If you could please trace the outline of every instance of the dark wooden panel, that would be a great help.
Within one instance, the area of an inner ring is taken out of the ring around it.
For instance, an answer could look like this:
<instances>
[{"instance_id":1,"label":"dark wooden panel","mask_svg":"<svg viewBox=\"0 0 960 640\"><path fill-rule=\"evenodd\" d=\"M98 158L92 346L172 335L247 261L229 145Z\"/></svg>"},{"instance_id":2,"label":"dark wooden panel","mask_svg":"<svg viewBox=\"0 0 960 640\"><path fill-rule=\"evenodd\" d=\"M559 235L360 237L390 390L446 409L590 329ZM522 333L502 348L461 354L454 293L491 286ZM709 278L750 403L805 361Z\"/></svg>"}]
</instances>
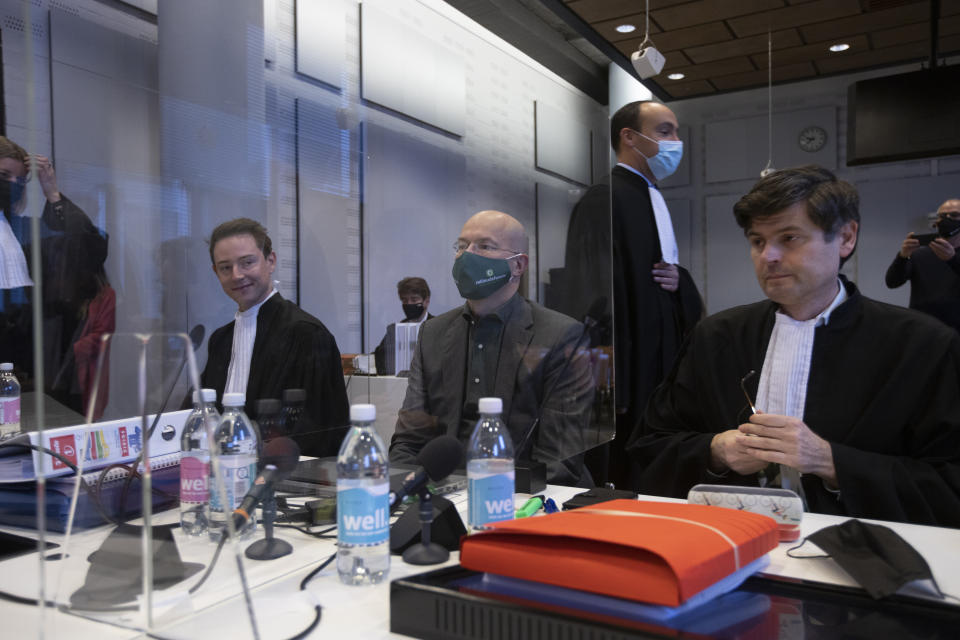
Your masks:
<instances>
[{"instance_id":1,"label":"dark wooden panel","mask_svg":"<svg viewBox=\"0 0 960 640\"><path fill-rule=\"evenodd\" d=\"M644 0L575 0L567 3L568 7L577 13L585 20L591 23L639 13L644 14ZM651 14L658 8L665 8L684 3L690 0L650 0Z\"/></svg>"},{"instance_id":2,"label":"dark wooden panel","mask_svg":"<svg viewBox=\"0 0 960 640\"><path fill-rule=\"evenodd\" d=\"M704 95L709 95L715 93L716 89L706 80L697 80L692 82L682 81L675 82L669 81L665 81L661 82L661 87L675 98L683 98Z\"/></svg>"},{"instance_id":3,"label":"dark wooden panel","mask_svg":"<svg viewBox=\"0 0 960 640\"><path fill-rule=\"evenodd\" d=\"M665 32L652 37L657 48L662 51L673 51L690 47L728 40L734 37L723 22L712 22L693 27Z\"/></svg>"},{"instance_id":4,"label":"dark wooden panel","mask_svg":"<svg viewBox=\"0 0 960 640\"><path fill-rule=\"evenodd\" d=\"M930 29L928 23L917 23L915 24L874 32L870 37L873 47L877 49L919 41L930 41ZM946 36L960 33L960 15L940 18L939 25L939 36Z\"/></svg>"},{"instance_id":5,"label":"dark wooden panel","mask_svg":"<svg viewBox=\"0 0 960 640\"><path fill-rule=\"evenodd\" d=\"M720 76L712 79L712 83L720 90L728 90L761 87L766 86L768 80L766 68L752 72ZM815 77L818 73L812 62L803 62L774 68L773 81L780 82Z\"/></svg>"},{"instance_id":6,"label":"dark wooden panel","mask_svg":"<svg viewBox=\"0 0 960 640\"><path fill-rule=\"evenodd\" d=\"M866 35L858 35L844 40L851 46L849 50L842 52L830 52L828 43L822 42L786 49L776 52L773 57L774 66L784 65L830 57L841 57L870 50ZM765 67L767 63L766 53L753 55L752 60L759 66Z\"/></svg>"},{"instance_id":7,"label":"dark wooden panel","mask_svg":"<svg viewBox=\"0 0 960 640\"><path fill-rule=\"evenodd\" d=\"M591 25L597 32L607 40L614 43L639 37L642 39L645 29L644 14L636 14L615 19L597 22ZM623 33L616 31L616 27L622 24L631 24L635 26L637 30L627 33ZM651 22L650 27L651 36L662 31L655 23Z\"/></svg>"},{"instance_id":8,"label":"dark wooden panel","mask_svg":"<svg viewBox=\"0 0 960 640\"><path fill-rule=\"evenodd\" d=\"M800 27L801 36L809 43L827 41L838 41L842 38L861 33L904 25L916 22L929 23L929 5L926 1L918 4L904 6L882 11L868 12L863 14Z\"/></svg>"},{"instance_id":9,"label":"dark wooden panel","mask_svg":"<svg viewBox=\"0 0 960 640\"><path fill-rule=\"evenodd\" d=\"M728 41L699 47L687 48L683 50L694 63L703 63L740 55L748 55L767 51L767 34L762 34L745 38L733 39ZM774 51L781 49L801 46L803 43L796 29L788 29L772 33L773 47Z\"/></svg>"},{"instance_id":10,"label":"dark wooden panel","mask_svg":"<svg viewBox=\"0 0 960 640\"><path fill-rule=\"evenodd\" d=\"M832 20L847 16L859 14L861 10L859 0L817 0L806 4L791 6L771 11L762 12L728 20L728 23L738 37L743 37L767 32L768 28L775 30Z\"/></svg>"},{"instance_id":11,"label":"dark wooden panel","mask_svg":"<svg viewBox=\"0 0 960 640\"><path fill-rule=\"evenodd\" d=\"M677 72L686 74L685 81L704 79L710 79L719 76L737 73L742 73L755 70L756 68L747 57L743 56L704 64L697 65L679 66L671 65L669 57L661 76L665 78L670 73Z\"/></svg>"},{"instance_id":12,"label":"dark wooden panel","mask_svg":"<svg viewBox=\"0 0 960 640\"><path fill-rule=\"evenodd\" d=\"M821 73L834 73L852 71L867 68L926 59L929 54L929 42L915 42L874 51L861 52L850 56L834 58L826 58L814 62ZM960 48L960 36L954 35L945 37L939 39L939 48L942 53L957 52Z\"/></svg>"},{"instance_id":13,"label":"dark wooden panel","mask_svg":"<svg viewBox=\"0 0 960 640\"><path fill-rule=\"evenodd\" d=\"M713 21L718 21L739 16L745 16L755 12L766 11L781 9L785 6L784 0L696 0L696 1L661 10L651 10L652 16L665 31L688 27Z\"/></svg>"}]
</instances>

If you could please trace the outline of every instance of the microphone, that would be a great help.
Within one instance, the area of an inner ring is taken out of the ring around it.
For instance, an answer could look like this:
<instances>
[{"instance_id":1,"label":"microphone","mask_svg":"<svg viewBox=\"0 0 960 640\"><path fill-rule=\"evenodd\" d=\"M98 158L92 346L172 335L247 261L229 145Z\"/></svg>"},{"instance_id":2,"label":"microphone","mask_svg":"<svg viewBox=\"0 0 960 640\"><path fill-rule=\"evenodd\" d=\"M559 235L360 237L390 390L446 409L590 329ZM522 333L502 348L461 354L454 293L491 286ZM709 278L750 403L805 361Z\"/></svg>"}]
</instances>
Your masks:
<instances>
[{"instance_id":1,"label":"microphone","mask_svg":"<svg viewBox=\"0 0 960 640\"><path fill-rule=\"evenodd\" d=\"M390 504L391 508L399 504L407 495L420 492L426 485L429 480L437 481L446 477L459 466L463 455L463 449L460 443L455 437L448 435L441 435L427 443L419 453L416 460L420 467L409 475L400 490L390 494Z\"/></svg>"},{"instance_id":2,"label":"microphone","mask_svg":"<svg viewBox=\"0 0 960 640\"><path fill-rule=\"evenodd\" d=\"M275 483L284 478L292 472L296 466L300 456L299 446L292 439L285 437L279 437L272 440L265 446L263 460L265 467L258 475L253 484L244 497L240 505L233 513L234 528L239 530L250 517L250 514L258 504L273 491Z\"/></svg>"}]
</instances>

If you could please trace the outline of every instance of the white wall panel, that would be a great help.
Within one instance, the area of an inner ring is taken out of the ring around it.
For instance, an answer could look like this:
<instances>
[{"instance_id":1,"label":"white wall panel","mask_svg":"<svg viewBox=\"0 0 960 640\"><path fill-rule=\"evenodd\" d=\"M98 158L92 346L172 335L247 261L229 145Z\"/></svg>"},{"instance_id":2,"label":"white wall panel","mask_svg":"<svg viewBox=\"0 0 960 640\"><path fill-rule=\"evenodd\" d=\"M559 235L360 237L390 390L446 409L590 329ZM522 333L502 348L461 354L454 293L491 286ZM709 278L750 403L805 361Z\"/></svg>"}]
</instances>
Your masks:
<instances>
[{"instance_id":1,"label":"white wall panel","mask_svg":"<svg viewBox=\"0 0 960 640\"><path fill-rule=\"evenodd\" d=\"M768 120L766 114L754 116L708 122L706 126L706 182L722 182L742 179L759 178L760 171L766 166L768 157ZM773 165L778 168L810 164L818 164L829 169L835 169L837 165L837 142L836 107L829 106L816 108L775 113L773 121L774 140L773 147ZM800 149L798 142L799 132L809 126L819 126L827 131L826 143L818 152L807 152Z\"/></svg>"},{"instance_id":2,"label":"white wall panel","mask_svg":"<svg viewBox=\"0 0 960 640\"><path fill-rule=\"evenodd\" d=\"M464 223L471 213L465 207L466 160L456 152L417 139L378 125L370 125L365 128L365 150L363 208L365 279L365 296L368 302L366 349L371 352L381 339L388 324L397 321L402 314L395 284L405 276L418 276L426 279L431 290L430 312L435 315L463 304L451 277L454 254L453 245Z\"/></svg>"},{"instance_id":3,"label":"white wall panel","mask_svg":"<svg viewBox=\"0 0 960 640\"><path fill-rule=\"evenodd\" d=\"M583 185L588 185L592 182L591 169L591 135L589 126L571 117L567 112L538 99L535 103L535 140L536 166Z\"/></svg>"},{"instance_id":4,"label":"white wall panel","mask_svg":"<svg viewBox=\"0 0 960 640\"><path fill-rule=\"evenodd\" d=\"M355 353L361 351L360 328L361 307L358 287L350 287L351 281L359 286L360 263L360 232L355 203L350 195L350 154L352 131L340 129L335 108L302 99L297 99L297 153L299 220L299 286L301 307L321 320L335 337L342 353Z\"/></svg>"},{"instance_id":5,"label":"white wall panel","mask_svg":"<svg viewBox=\"0 0 960 640\"><path fill-rule=\"evenodd\" d=\"M537 183L537 238L531 238L531 249L537 252L531 254L531 288L529 297L543 304L546 287L550 282L550 269L564 267L568 227L572 210L586 190L542 183ZM533 284L539 278L539 286L534 293ZM534 272L534 265L539 269Z\"/></svg>"},{"instance_id":6,"label":"white wall panel","mask_svg":"<svg viewBox=\"0 0 960 640\"><path fill-rule=\"evenodd\" d=\"M742 231L735 221L732 211L733 204L740 198L737 194L706 197L706 232L708 239L706 250L706 278L707 290L701 292L706 299L708 315L727 308L763 299L764 295L758 284L749 254L749 247Z\"/></svg>"},{"instance_id":7,"label":"white wall panel","mask_svg":"<svg viewBox=\"0 0 960 640\"><path fill-rule=\"evenodd\" d=\"M884 280L886 271L909 231L930 233L928 214L934 211L946 199L955 198L960 190L955 176L928 177L892 181L875 181L860 183L859 188L861 203L861 231L856 252L858 285L866 296L905 306L909 300L909 283L893 290L887 288Z\"/></svg>"},{"instance_id":8,"label":"white wall panel","mask_svg":"<svg viewBox=\"0 0 960 640\"><path fill-rule=\"evenodd\" d=\"M429 11L418 11L416 23L398 20L393 13L412 8L400 3L389 2L385 0L366 0L362 5L361 73L363 98L458 136L464 133L465 89L464 61L455 51L437 39L439 35L462 30Z\"/></svg>"},{"instance_id":9,"label":"white wall panel","mask_svg":"<svg viewBox=\"0 0 960 640\"><path fill-rule=\"evenodd\" d=\"M346 52L347 11L357 12L357 2L349 0L295 0L296 48L296 72L337 87L342 87L344 79Z\"/></svg>"}]
</instances>

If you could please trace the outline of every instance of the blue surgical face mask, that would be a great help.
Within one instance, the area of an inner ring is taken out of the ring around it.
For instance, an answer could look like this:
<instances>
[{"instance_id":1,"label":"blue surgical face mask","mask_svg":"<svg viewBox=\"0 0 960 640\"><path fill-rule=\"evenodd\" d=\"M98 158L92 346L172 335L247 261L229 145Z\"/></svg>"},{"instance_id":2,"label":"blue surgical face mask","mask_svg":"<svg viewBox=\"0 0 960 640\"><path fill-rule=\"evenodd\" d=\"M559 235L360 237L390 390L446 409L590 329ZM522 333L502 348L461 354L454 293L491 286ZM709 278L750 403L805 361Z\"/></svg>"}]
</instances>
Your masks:
<instances>
[{"instance_id":1,"label":"blue surgical face mask","mask_svg":"<svg viewBox=\"0 0 960 640\"><path fill-rule=\"evenodd\" d=\"M635 146L631 148L645 159L648 167L653 174L657 181L663 180L673 174L677 169L682 159L683 153L683 141L661 140L658 141L648 137L636 130L637 134L647 139L657 143L659 148L658 153L652 157L648 157L641 153Z\"/></svg>"}]
</instances>

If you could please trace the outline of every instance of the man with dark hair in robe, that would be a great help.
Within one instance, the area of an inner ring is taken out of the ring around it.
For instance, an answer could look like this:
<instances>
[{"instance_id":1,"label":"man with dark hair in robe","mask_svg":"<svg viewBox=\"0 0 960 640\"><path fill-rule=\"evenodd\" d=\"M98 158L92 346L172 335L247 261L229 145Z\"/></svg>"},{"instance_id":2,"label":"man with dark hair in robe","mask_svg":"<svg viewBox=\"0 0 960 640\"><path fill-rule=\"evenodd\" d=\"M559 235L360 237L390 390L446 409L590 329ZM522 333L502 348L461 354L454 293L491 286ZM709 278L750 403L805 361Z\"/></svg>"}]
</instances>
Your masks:
<instances>
[{"instance_id":1,"label":"man with dark hair in robe","mask_svg":"<svg viewBox=\"0 0 960 640\"><path fill-rule=\"evenodd\" d=\"M333 336L319 320L285 299L276 291L272 278L277 258L265 228L253 219L241 218L223 223L214 229L209 243L212 267L225 293L239 305L234 321L214 331L208 342L208 360L201 378L202 387L215 389L221 399L224 393L241 392L246 394L245 412L256 419L255 406L258 399L280 399L285 389L303 389L306 393L304 412L298 424L286 426L300 446L302 454L320 457L336 455L348 425L348 406L339 351Z\"/></svg>"},{"instance_id":2,"label":"man with dark hair in robe","mask_svg":"<svg viewBox=\"0 0 960 640\"><path fill-rule=\"evenodd\" d=\"M856 247L860 222L858 192L823 168L808 166L774 172L760 180L734 207L735 218L746 234L756 274L768 300L723 311L700 322L683 349L672 372L651 398L638 437L628 449L643 469L638 488L643 493L683 497L694 484L762 485L772 482L799 492L812 512L957 527L960 518L960 335L927 315L865 298L838 270Z\"/></svg>"}]
</instances>

